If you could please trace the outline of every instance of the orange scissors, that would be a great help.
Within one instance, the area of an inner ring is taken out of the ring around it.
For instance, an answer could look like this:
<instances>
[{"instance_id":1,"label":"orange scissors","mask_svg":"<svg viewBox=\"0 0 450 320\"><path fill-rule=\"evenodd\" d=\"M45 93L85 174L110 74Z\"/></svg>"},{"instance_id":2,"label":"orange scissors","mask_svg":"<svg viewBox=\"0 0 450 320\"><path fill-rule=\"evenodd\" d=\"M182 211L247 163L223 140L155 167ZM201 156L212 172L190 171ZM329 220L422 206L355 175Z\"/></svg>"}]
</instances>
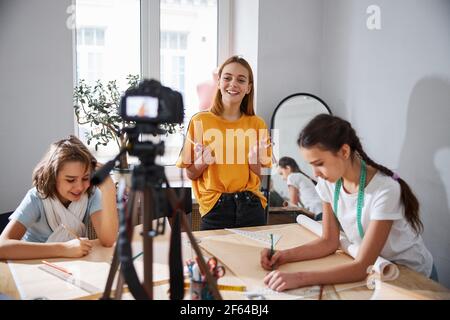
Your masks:
<instances>
[{"instance_id":1,"label":"orange scissors","mask_svg":"<svg viewBox=\"0 0 450 320\"><path fill-rule=\"evenodd\" d=\"M224 276L225 274L225 269L223 266L219 266L218 263L217 258L215 257L211 257L207 262L207 264L209 268L209 270L215 278L219 278Z\"/></svg>"}]
</instances>

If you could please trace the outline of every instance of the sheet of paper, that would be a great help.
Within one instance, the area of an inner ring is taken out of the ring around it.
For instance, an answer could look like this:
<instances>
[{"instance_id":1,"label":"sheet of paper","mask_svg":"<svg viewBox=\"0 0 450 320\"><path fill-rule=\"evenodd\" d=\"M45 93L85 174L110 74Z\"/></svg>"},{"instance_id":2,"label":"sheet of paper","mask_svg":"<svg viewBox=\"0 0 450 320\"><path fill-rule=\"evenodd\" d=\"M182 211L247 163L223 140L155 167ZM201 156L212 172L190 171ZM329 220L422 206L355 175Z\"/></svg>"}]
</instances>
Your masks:
<instances>
[{"instance_id":1,"label":"sheet of paper","mask_svg":"<svg viewBox=\"0 0 450 320\"><path fill-rule=\"evenodd\" d=\"M386 281L391 281L397 279L400 273L398 267L393 263L379 256L375 262L373 266L373 271L381 275L381 280ZM297 218L297 222L304 227L313 232L320 237L322 234L322 225L316 221L313 220L303 215L299 215ZM341 249L354 258L356 258L359 250L359 246L350 242L343 232L341 232L340 241Z\"/></svg>"},{"instance_id":2,"label":"sheet of paper","mask_svg":"<svg viewBox=\"0 0 450 320\"><path fill-rule=\"evenodd\" d=\"M311 287L289 290L282 293L277 293L264 288L263 279L267 273L260 265L260 252L265 246L261 243L252 239L248 239L236 234L230 234L230 235L206 237L201 239L200 246L216 257L243 281L247 286L249 291L262 292L271 299L293 299L313 297L317 297L319 292L318 287ZM352 258L341 252L319 259L292 263L281 266L279 270L290 272L299 271L322 270L352 261ZM285 249L301 245L317 238L312 232L298 225L294 225L276 229L271 229L271 232L280 234L281 238L277 244L276 249ZM364 286L366 282L356 282L358 283L343 284L335 286L336 291L340 291L360 286Z\"/></svg>"},{"instance_id":3,"label":"sheet of paper","mask_svg":"<svg viewBox=\"0 0 450 320\"><path fill-rule=\"evenodd\" d=\"M19 292L21 299L34 299L39 298L52 299L76 299L92 295L75 285L74 285L38 268L42 265L42 259L38 260L23 260L9 261L8 264ZM104 290L109 272L114 249L101 246L97 239L94 243L94 247L90 254L80 259L44 259L68 270L73 274L73 277L100 289ZM153 282L157 284L168 282L169 277L168 257L169 253L169 242L157 239L153 244L154 251L153 260ZM143 256L139 256L134 263L138 276L143 280ZM134 256L142 251L142 241L134 241L132 245ZM112 289L115 290L116 286L114 282Z\"/></svg>"},{"instance_id":4,"label":"sheet of paper","mask_svg":"<svg viewBox=\"0 0 450 320\"><path fill-rule=\"evenodd\" d=\"M50 299L74 299L91 294L78 287L38 268L43 265L41 260L18 260L8 262L12 274L21 297L21 299L35 299L39 298ZM106 248L101 246L96 241L91 254L77 261L66 259L45 259L56 265L63 267L72 273L73 277L84 281L98 288L104 288L110 267L109 261L111 260L113 252L113 248Z\"/></svg>"},{"instance_id":5,"label":"sheet of paper","mask_svg":"<svg viewBox=\"0 0 450 320\"><path fill-rule=\"evenodd\" d=\"M270 247L271 245L271 234L273 237L273 242L275 246L281 237L281 235L272 233L273 232L267 231L249 231L237 229L224 229L226 230L240 235L247 238L258 241L265 245L266 247Z\"/></svg>"}]
</instances>

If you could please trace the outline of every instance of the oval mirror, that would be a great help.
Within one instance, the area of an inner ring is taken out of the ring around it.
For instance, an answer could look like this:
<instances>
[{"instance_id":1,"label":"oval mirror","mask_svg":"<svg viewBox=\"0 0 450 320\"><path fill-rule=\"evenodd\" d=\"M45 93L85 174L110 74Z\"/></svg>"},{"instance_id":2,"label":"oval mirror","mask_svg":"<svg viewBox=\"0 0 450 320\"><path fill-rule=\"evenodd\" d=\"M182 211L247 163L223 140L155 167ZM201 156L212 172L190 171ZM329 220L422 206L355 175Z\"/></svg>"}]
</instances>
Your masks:
<instances>
[{"instance_id":1,"label":"oval mirror","mask_svg":"<svg viewBox=\"0 0 450 320\"><path fill-rule=\"evenodd\" d=\"M302 171L310 177L314 178L311 167L303 158L300 153L297 143L298 136L300 132L307 123L318 114L325 113L332 114L326 103L318 97L307 93L297 93L288 96L281 101L273 112L270 125L273 145L273 164L270 175L267 180L266 191L269 190L269 204L266 211L268 224L288 223L295 222L296 216L300 213L316 218L317 213L311 211L306 207L301 204L296 205L290 202L289 193L287 183L279 173L278 160L283 157L289 157L295 160ZM287 206L283 206L283 201L289 201Z\"/></svg>"}]
</instances>

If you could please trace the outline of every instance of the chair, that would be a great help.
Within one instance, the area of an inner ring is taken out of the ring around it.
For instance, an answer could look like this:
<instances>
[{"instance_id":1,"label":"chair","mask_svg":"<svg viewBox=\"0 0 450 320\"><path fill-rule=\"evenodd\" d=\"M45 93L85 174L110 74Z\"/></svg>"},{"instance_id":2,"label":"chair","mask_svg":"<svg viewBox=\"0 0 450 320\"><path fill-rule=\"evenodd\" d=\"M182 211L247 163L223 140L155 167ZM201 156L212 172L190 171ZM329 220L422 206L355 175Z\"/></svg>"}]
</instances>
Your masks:
<instances>
[{"instance_id":1,"label":"chair","mask_svg":"<svg viewBox=\"0 0 450 320\"><path fill-rule=\"evenodd\" d=\"M9 222L9 217L13 212L14 211L9 211L11 212L8 212L0 214L0 234Z\"/></svg>"},{"instance_id":2,"label":"chair","mask_svg":"<svg viewBox=\"0 0 450 320\"><path fill-rule=\"evenodd\" d=\"M91 240L96 239L98 238L94 228L92 224L92 223L91 219L89 215L85 215L88 217L86 217L84 222L86 227L86 234L87 238Z\"/></svg>"},{"instance_id":3,"label":"chair","mask_svg":"<svg viewBox=\"0 0 450 320\"><path fill-rule=\"evenodd\" d=\"M201 216L199 212L199 205L198 203L194 203L192 204L191 223L191 230L194 231L198 231L200 230Z\"/></svg>"}]
</instances>

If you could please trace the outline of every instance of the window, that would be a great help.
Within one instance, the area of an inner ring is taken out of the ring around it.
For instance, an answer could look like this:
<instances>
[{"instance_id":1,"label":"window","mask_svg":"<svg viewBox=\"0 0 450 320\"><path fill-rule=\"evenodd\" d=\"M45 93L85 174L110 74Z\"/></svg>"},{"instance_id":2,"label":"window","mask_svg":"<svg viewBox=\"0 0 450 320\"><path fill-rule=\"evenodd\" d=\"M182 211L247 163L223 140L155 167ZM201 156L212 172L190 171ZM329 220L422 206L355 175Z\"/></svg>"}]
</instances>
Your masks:
<instances>
[{"instance_id":1,"label":"window","mask_svg":"<svg viewBox=\"0 0 450 320\"><path fill-rule=\"evenodd\" d=\"M185 60L187 53L187 32L175 32L161 31L161 59L160 68L161 72L160 75L161 83L168 87L175 88L182 93L183 97L185 94Z\"/></svg>"},{"instance_id":2,"label":"window","mask_svg":"<svg viewBox=\"0 0 450 320\"><path fill-rule=\"evenodd\" d=\"M103 81L116 80L123 91L126 87L126 75L139 73L142 77L159 79L162 84L182 93L185 107L185 124L199 110L196 86L206 80L210 80L218 62L218 56L222 58L228 55L228 30L229 0L76 0L77 50L77 81L84 79L92 85L98 79ZM175 163L184 139L182 132L164 137L166 148L165 156L159 161L167 165ZM92 151L101 162L111 159L118 151L116 145L107 145L96 152ZM218 26L219 22L218 13L221 9L225 16L220 20L224 28ZM84 138L84 128L79 126L79 137Z\"/></svg>"},{"instance_id":3,"label":"window","mask_svg":"<svg viewBox=\"0 0 450 320\"><path fill-rule=\"evenodd\" d=\"M76 29L77 82L83 79L92 86L98 79L105 83L111 80L116 80L120 89L125 91L127 83L126 76L130 74L139 75L141 67L140 60L140 0L76 0ZM115 142L111 142L106 146L100 146L96 152L92 145L88 146L92 153L102 162L109 160L118 152L118 147ZM79 125L79 137L85 140L85 133L89 129L88 125Z\"/></svg>"},{"instance_id":4,"label":"window","mask_svg":"<svg viewBox=\"0 0 450 320\"><path fill-rule=\"evenodd\" d=\"M90 83L96 82L94 81L103 77L103 59L105 44L104 38L105 34L105 27L82 27L77 30L77 75L79 79L85 79Z\"/></svg>"},{"instance_id":5,"label":"window","mask_svg":"<svg viewBox=\"0 0 450 320\"><path fill-rule=\"evenodd\" d=\"M160 0L160 78L162 84L182 93L185 107L185 130L190 119L194 114L200 111L197 93L197 87L200 83L210 80L213 72L217 67L217 48L218 44L217 33L218 17L217 0L202 1L198 0ZM174 165L178 156L184 139L183 134L179 133L168 136L165 142L166 152L161 162L168 165Z\"/></svg>"}]
</instances>

